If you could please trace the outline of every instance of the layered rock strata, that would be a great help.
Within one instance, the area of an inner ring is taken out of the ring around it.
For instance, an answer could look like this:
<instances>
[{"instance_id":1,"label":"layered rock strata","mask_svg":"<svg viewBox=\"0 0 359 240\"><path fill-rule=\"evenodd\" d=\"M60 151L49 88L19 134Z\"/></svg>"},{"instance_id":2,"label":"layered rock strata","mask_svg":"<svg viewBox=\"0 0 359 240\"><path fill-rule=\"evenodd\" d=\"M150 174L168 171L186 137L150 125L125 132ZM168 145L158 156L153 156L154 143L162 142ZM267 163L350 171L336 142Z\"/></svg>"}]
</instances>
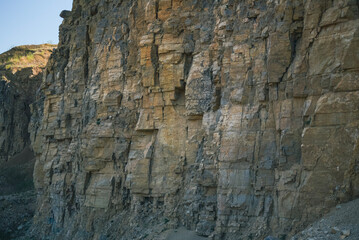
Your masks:
<instances>
[{"instance_id":1,"label":"layered rock strata","mask_svg":"<svg viewBox=\"0 0 359 240\"><path fill-rule=\"evenodd\" d=\"M63 12L59 46L49 63L41 89L45 96L44 103L34 107L34 121L41 118L41 123L31 136L37 159L34 174L36 187L39 194L38 210L33 231L44 238L59 239L155 239L164 229L182 226L214 239L260 239L269 234L284 238L313 221L337 203L356 198L359 194L358 130L359 120L359 19L358 2L353 0L331 1L307 0L255 0L211 1L148 0L131 1L103 0L75 0L72 11Z\"/></svg>"}]
</instances>

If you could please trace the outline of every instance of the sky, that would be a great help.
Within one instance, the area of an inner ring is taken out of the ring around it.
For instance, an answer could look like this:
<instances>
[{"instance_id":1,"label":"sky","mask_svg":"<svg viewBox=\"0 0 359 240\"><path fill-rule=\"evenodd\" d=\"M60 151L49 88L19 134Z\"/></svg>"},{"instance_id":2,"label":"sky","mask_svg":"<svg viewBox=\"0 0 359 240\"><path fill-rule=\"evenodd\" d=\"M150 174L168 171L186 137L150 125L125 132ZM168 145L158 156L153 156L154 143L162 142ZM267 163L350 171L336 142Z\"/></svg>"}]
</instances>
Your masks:
<instances>
[{"instance_id":1,"label":"sky","mask_svg":"<svg viewBox=\"0 0 359 240\"><path fill-rule=\"evenodd\" d=\"M72 6L72 0L0 0L0 54L16 46L20 45L39 44L47 43L58 44L58 32L62 19L59 15L62 10L71 10Z\"/></svg>"}]
</instances>

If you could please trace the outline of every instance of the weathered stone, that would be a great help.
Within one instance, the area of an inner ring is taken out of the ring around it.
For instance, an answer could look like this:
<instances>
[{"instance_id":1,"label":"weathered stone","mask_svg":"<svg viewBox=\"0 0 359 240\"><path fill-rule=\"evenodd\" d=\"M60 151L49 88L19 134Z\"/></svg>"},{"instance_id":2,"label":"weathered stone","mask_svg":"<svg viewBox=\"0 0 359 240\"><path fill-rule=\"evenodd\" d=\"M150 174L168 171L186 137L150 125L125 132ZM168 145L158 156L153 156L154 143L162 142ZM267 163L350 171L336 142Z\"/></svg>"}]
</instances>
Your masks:
<instances>
[{"instance_id":1,"label":"weathered stone","mask_svg":"<svg viewBox=\"0 0 359 240\"><path fill-rule=\"evenodd\" d=\"M0 54L0 210L0 239L13 239L25 234L28 230L36 208L36 193L34 189L33 175L35 162L35 157L30 145L30 132L39 127L39 122L35 121L30 121L30 110L34 106L30 105L36 101L41 101L38 95L38 89L41 83L43 76L43 71L55 45L44 44L42 45L28 45L15 47L6 52ZM42 169L37 169L37 172L40 176ZM34 115L33 119L40 119Z\"/></svg>"},{"instance_id":2,"label":"weathered stone","mask_svg":"<svg viewBox=\"0 0 359 240\"><path fill-rule=\"evenodd\" d=\"M154 239L153 232L180 225L214 239L261 239L272 234L280 238L292 234L307 223L314 220L339 201L347 201L359 195L359 176L357 172L359 99L357 79L358 73L358 39L359 15L356 4L350 1L309 1L295 0L273 1L187 1L151 0L129 1L75 0L73 12L79 11L78 17L65 18L60 30L60 45L50 61L43 83L44 103L34 106L34 114L42 117L38 127L32 133L37 162L34 176L39 193L39 212L35 219L34 231L40 236L74 239L98 239L102 236L126 239L141 238L146 231L147 239ZM49 225L48 218L55 220Z\"/></svg>"},{"instance_id":3,"label":"weathered stone","mask_svg":"<svg viewBox=\"0 0 359 240\"><path fill-rule=\"evenodd\" d=\"M28 130L30 119L30 104L36 100L36 95L42 79L42 70L45 67L53 49L57 45L44 44L46 45L32 45L16 47L0 55L0 165L25 149L30 143L30 136ZM39 125L30 127L37 127Z\"/></svg>"},{"instance_id":4,"label":"weathered stone","mask_svg":"<svg viewBox=\"0 0 359 240\"><path fill-rule=\"evenodd\" d=\"M72 12L67 10L63 10L60 14L60 17L63 18L68 18L72 16Z\"/></svg>"}]
</instances>

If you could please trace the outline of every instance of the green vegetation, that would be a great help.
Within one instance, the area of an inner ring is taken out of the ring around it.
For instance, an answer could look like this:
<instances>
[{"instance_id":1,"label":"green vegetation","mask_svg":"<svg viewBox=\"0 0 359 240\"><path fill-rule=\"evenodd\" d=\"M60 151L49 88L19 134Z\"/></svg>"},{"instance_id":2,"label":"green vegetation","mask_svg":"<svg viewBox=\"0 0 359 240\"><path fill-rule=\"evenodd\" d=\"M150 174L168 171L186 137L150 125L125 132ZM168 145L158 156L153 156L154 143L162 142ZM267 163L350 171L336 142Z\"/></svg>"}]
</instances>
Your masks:
<instances>
[{"instance_id":1,"label":"green vegetation","mask_svg":"<svg viewBox=\"0 0 359 240\"><path fill-rule=\"evenodd\" d=\"M32 62L35 60L34 53L33 51L26 51L25 53L23 52L16 52L11 56L10 56L5 60L7 61L3 61L3 63L6 62L5 68L8 70L9 69L20 64L21 64L21 62L27 63Z\"/></svg>"},{"instance_id":2,"label":"green vegetation","mask_svg":"<svg viewBox=\"0 0 359 240\"><path fill-rule=\"evenodd\" d=\"M25 56L28 62L29 61L34 61L35 57L34 59L34 55L35 54L31 53Z\"/></svg>"},{"instance_id":3,"label":"green vegetation","mask_svg":"<svg viewBox=\"0 0 359 240\"><path fill-rule=\"evenodd\" d=\"M44 44L42 45L27 45L23 46L15 47L4 53L0 54L0 67L4 68L8 70L12 68L17 68L32 67L34 64L39 65L41 62L44 56L51 54L52 50L57 45Z\"/></svg>"}]
</instances>

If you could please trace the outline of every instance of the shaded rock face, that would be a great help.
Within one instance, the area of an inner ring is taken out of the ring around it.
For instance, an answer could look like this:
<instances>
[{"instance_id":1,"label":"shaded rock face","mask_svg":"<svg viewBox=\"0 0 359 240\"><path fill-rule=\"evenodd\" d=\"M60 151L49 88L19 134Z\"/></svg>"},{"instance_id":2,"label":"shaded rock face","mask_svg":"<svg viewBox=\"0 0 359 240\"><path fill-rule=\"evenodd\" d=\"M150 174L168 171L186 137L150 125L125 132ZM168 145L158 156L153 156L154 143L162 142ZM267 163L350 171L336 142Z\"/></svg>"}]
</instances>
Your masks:
<instances>
[{"instance_id":1,"label":"shaded rock face","mask_svg":"<svg viewBox=\"0 0 359 240\"><path fill-rule=\"evenodd\" d=\"M34 107L35 120L42 119L39 127L30 134L37 159L34 174L39 197L38 212L33 233L53 239L154 239L165 229L182 225L204 236L210 236L214 239L258 239L270 235L283 238L302 228L339 202L344 202L359 196L358 127L359 107L359 31L358 1L274 0L211 1L145 0L133 1L97 0L89 1L75 0L71 13L67 12L60 30L60 43L48 66L42 87L45 98L43 103Z\"/></svg>"},{"instance_id":2,"label":"shaded rock face","mask_svg":"<svg viewBox=\"0 0 359 240\"><path fill-rule=\"evenodd\" d=\"M30 112L30 104L36 100L36 95L41 83L43 74L42 71L45 67L55 45L45 44L43 45L29 45L16 47L4 53L0 54L0 195L5 195L23 191L33 189L33 167L35 162L34 155L30 148L30 135L28 129L31 115Z\"/></svg>"},{"instance_id":3,"label":"shaded rock face","mask_svg":"<svg viewBox=\"0 0 359 240\"><path fill-rule=\"evenodd\" d=\"M34 190L33 179L33 173L35 161L34 155L30 147L30 136L28 129L30 118L30 104L36 100L36 95L43 75L42 70L46 65L47 61L56 45L43 44L45 45L32 45L16 47L4 53L0 54L0 239L14 239L24 234L28 229L36 208L36 194Z\"/></svg>"},{"instance_id":4,"label":"shaded rock face","mask_svg":"<svg viewBox=\"0 0 359 240\"><path fill-rule=\"evenodd\" d=\"M43 45L32 45L16 47L0 55L0 143L0 166L9 159L23 150L30 144L30 140L28 130L28 126L30 119L30 109L29 105L35 100L36 92L40 85L42 77L42 70L46 65L48 59L53 49L56 45L45 44Z\"/></svg>"}]
</instances>

